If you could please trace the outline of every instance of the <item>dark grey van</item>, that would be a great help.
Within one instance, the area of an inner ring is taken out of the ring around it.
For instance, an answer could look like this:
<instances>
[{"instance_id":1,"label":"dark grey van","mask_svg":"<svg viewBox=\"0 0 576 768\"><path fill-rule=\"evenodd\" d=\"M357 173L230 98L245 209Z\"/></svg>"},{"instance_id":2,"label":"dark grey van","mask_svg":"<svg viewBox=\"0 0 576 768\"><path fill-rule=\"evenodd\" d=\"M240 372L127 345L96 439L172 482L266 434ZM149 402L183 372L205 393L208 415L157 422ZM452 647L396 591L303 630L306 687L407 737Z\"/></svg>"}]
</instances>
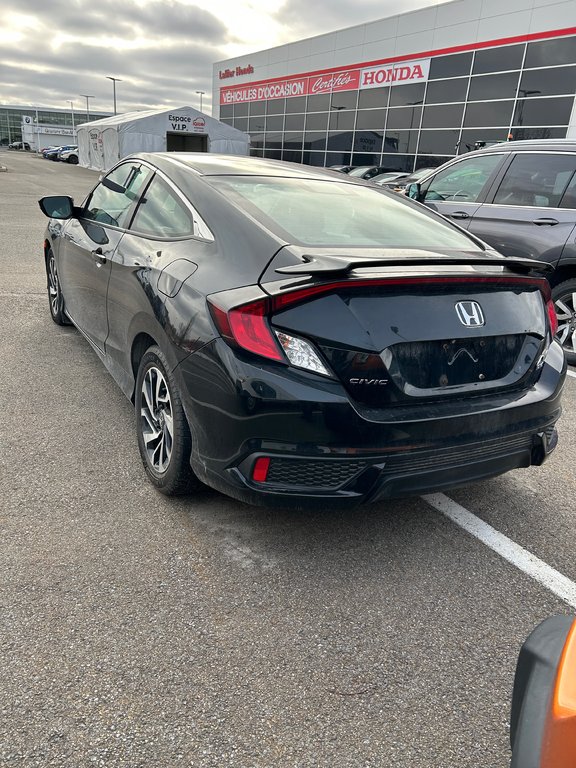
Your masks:
<instances>
[{"instance_id":1,"label":"dark grey van","mask_svg":"<svg viewBox=\"0 0 576 768\"><path fill-rule=\"evenodd\" d=\"M530 257L554 264L555 271L549 275L559 326L557 337L561 343L570 363L576 364L576 138L509 142L492 146L457 158L434 170L419 182L408 187L407 194L449 218L484 240L505 255Z\"/></svg>"}]
</instances>

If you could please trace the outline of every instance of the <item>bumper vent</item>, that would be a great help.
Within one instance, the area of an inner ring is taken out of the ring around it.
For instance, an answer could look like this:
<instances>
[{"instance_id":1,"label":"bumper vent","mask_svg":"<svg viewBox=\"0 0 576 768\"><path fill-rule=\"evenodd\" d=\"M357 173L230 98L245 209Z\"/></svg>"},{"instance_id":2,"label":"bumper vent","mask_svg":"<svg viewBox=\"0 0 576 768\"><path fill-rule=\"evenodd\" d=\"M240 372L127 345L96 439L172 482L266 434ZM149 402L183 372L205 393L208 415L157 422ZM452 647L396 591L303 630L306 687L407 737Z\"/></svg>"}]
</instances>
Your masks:
<instances>
[{"instance_id":1,"label":"bumper vent","mask_svg":"<svg viewBox=\"0 0 576 768\"><path fill-rule=\"evenodd\" d=\"M364 460L345 460L335 459L317 460L272 458L267 477L267 483L316 488L327 488L334 489L339 488L372 463Z\"/></svg>"}]
</instances>

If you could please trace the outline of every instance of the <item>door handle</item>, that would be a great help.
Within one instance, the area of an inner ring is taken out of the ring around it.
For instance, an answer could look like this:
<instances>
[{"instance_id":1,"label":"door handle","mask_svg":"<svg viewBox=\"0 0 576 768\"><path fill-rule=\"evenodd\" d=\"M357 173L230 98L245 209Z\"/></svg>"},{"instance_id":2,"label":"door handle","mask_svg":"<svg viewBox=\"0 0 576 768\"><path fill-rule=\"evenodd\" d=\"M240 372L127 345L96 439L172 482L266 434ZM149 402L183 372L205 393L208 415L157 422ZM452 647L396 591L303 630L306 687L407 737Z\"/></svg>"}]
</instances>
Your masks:
<instances>
[{"instance_id":1,"label":"door handle","mask_svg":"<svg viewBox=\"0 0 576 768\"><path fill-rule=\"evenodd\" d=\"M99 247L91 252L93 259L98 267L99 266L106 264L107 260L103 253L102 248Z\"/></svg>"},{"instance_id":2,"label":"door handle","mask_svg":"<svg viewBox=\"0 0 576 768\"><path fill-rule=\"evenodd\" d=\"M462 220L470 218L469 214L465 212L461 211L457 211L450 214L449 215L450 218Z\"/></svg>"},{"instance_id":3,"label":"door handle","mask_svg":"<svg viewBox=\"0 0 576 768\"><path fill-rule=\"evenodd\" d=\"M540 219L533 220L533 222L532 223L538 226L548 225L551 226L557 225L559 222L558 220L551 218L538 218Z\"/></svg>"}]
</instances>

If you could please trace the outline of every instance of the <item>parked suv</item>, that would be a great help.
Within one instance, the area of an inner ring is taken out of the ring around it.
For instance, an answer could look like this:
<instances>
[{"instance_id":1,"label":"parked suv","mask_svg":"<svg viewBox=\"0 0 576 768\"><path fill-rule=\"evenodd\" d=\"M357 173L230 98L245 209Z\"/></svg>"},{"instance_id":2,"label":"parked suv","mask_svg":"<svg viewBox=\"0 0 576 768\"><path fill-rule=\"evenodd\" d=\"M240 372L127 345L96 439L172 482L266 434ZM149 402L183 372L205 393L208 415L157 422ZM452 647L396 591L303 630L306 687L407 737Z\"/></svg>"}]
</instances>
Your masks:
<instances>
[{"instance_id":1,"label":"parked suv","mask_svg":"<svg viewBox=\"0 0 576 768\"><path fill-rule=\"evenodd\" d=\"M421 180L407 187L407 195L449 218L490 244L501 253L514 257L529 257L552 263L556 269L549 275L559 326L557 335L571 364L576 364L576 138L509 142L485 148L457 158L436 169Z\"/></svg>"}]
</instances>

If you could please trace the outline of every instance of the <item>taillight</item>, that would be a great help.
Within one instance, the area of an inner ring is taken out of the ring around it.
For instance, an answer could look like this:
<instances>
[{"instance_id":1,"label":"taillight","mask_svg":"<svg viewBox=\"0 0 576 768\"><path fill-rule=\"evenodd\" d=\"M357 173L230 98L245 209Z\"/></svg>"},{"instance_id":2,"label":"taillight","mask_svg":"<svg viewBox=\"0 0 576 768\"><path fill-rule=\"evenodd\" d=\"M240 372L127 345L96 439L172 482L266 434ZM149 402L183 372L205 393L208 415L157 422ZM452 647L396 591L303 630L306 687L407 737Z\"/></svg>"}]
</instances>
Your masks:
<instances>
[{"instance_id":1,"label":"taillight","mask_svg":"<svg viewBox=\"0 0 576 768\"><path fill-rule=\"evenodd\" d=\"M558 319L556 314L554 302L552 299L548 299L547 304L547 309L549 321L551 332L553 337L555 336L558 330Z\"/></svg>"},{"instance_id":2,"label":"taillight","mask_svg":"<svg viewBox=\"0 0 576 768\"><path fill-rule=\"evenodd\" d=\"M269 307L267 298L233 308L226 312L209 300L209 306L217 328L223 337L246 350L269 359L285 362L285 358L280 349L267 321L267 315Z\"/></svg>"}]
</instances>

